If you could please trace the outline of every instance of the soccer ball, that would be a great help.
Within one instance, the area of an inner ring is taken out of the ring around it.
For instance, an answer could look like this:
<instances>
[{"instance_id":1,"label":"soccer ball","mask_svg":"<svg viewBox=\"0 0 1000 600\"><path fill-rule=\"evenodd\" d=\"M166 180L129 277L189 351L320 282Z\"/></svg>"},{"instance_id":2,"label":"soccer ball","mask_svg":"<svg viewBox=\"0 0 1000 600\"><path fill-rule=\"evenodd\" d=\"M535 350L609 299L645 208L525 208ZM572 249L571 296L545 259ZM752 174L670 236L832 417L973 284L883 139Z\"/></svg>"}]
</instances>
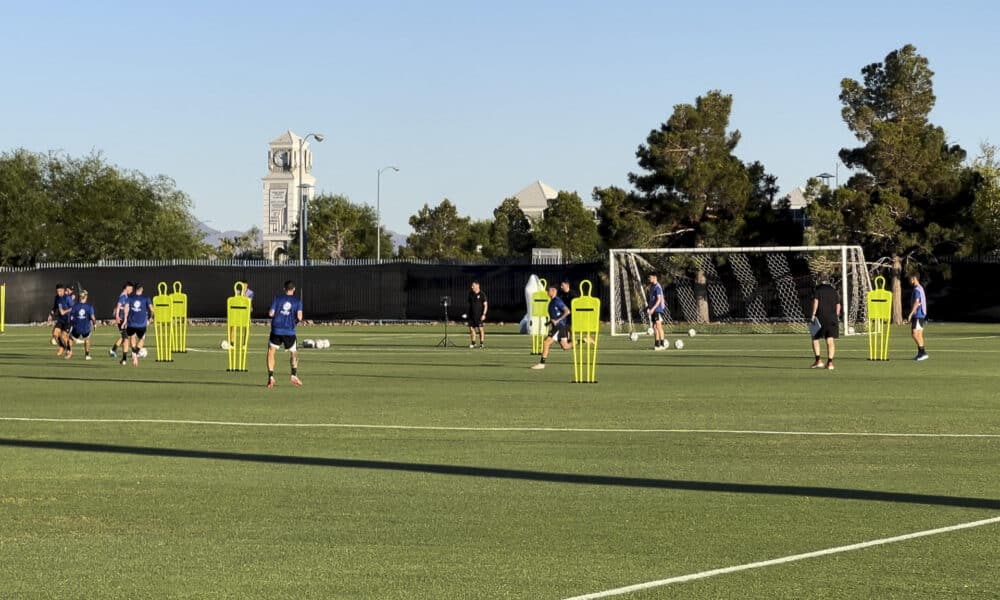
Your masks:
<instances>
[{"instance_id":1,"label":"soccer ball","mask_svg":"<svg viewBox=\"0 0 1000 600\"><path fill-rule=\"evenodd\" d=\"M220 348L223 350L227 350L230 348L230 344L228 340L224 339L225 340L222 340L220 344Z\"/></svg>"},{"instance_id":2,"label":"soccer ball","mask_svg":"<svg viewBox=\"0 0 1000 600\"><path fill-rule=\"evenodd\" d=\"M144 348L140 348L142 349L139 349L137 354L139 358L144 358L148 356L148 351Z\"/></svg>"},{"instance_id":3,"label":"soccer ball","mask_svg":"<svg viewBox=\"0 0 1000 600\"><path fill-rule=\"evenodd\" d=\"M629 339L633 342L634 342L638 341L639 337L639 336L638 332L631 332L629 335Z\"/></svg>"},{"instance_id":4,"label":"soccer ball","mask_svg":"<svg viewBox=\"0 0 1000 600\"><path fill-rule=\"evenodd\" d=\"M695 329L692 328L688 330L688 334L690 337L694 337L696 334L697 333Z\"/></svg>"},{"instance_id":5,"label":"soccer ball","mask_svg":"<svg viewBox=\"0 0 1000 600\"><path fill-rule=\"evenodd\" d=\"M466 319L468 318L466 313L463 313L461 316L462 319Z\"/></svg>"},{"instance_id":6,"label":"soccer ball","mask_svg":"<svg viewBox=\"0 0 1000 600\"><path fill-rule=\"evenodd\" d=\"M675 349L679 349L677 350L683 349L684 345L683 341L679 339L675 341L674 345Z\"/></svg>"},{"instance_id":7,"label":"soccer ball","mask_svg":"<svg viewBox=\"0 0 1000 600\"><path fill-rule=\"evenodd\" d=\"M651 327L647 329L647 335L653 335L654 333L654 329Z\"/></svg>"},{"instance_id":8,"label":"soccer ball","mask_svg":"<svg viewBox=\"0 0 1000 600\"><path fill-rule=\"evenodd\" d=\"M848 327L847 329L847 333L848 335L852 335L855 334L855 330L854 327Z\"/></svg>"},{"instance_id":9,"label":"soccer ball","mask_svg":"<svg viewBox=\"0 0 1000 600\"><path fill-rule=\"evenodd\" d=\"M330 347L330 343L328 339L323 339L321 340L317 340L317 348L325 349Z\"/></svg>"},{"instance_id":10,"label":"soccer ball","mask_svg":"<svg viewBox=\"0 0 1000 600\"><path fill-rule=\"evenodd\" d=\"M663 344L663 348L665 349L669 349L670 345L670 343L669 339L665 338L664 337Z\"/></svg>"}]
</instances>

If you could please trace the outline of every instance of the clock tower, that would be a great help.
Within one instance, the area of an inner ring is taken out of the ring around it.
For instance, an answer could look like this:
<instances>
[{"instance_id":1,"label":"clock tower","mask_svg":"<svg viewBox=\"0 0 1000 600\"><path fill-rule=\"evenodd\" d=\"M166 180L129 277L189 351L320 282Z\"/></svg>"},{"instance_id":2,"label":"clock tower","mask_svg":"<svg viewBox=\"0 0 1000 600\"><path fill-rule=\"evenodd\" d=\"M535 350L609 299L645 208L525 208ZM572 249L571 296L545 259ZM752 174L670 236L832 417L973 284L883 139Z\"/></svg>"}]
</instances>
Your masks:
<instances>
[{"instance_id":1,"label":"clock tower","mask_svg":"<svg viewBox=\"0 0 1000 600\"><path fill-rule=\"evenodd\" d=\"M263 239L266 259L277 261L292 259L298 260L298 256L289 256L289 248L292 241L292 235L300 219L303 199L307 203L313 199L315 179L311 173L312 157L308 142L289 130L270 142L267 157L268 173L263 179Z\"/></svg>"}]
</instances>

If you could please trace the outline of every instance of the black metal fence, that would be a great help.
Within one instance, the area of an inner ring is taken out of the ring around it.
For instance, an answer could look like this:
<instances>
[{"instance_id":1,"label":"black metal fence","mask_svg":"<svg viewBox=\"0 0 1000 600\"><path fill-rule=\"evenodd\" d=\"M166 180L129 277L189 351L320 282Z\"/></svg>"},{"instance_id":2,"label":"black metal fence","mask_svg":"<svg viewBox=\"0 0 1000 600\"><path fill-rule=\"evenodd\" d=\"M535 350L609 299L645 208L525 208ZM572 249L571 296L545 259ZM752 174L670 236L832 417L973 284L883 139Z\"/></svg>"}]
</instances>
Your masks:
<instances>
[{"instance_id":1,"label":"black metal fence","mask_svg":"<svg viewBox=\"0 0 1000 600\"><path fill-rule=\"evenodd\" d=\"M422 262L404 262L298 266L254 263L181 263L162 262L106 265L45 265L32 269L0 271L0 281L7 284L7 323L43 322L48 316L57 282L86 288L99 319L110 319L122 284L127 280L143 283L147 296L155 296L158 282L166 282L172 291L173 281L180 281L189 300L189 318L224 318L227 297L232 296L235 281L246 280L254 293L253 318L264 319L273 296L282 292L284 280L297 282L307 320L441 320L444 316L441 297L450 297L449 318L458 319L466 310L467 294L472 280L477 279L488 296L491 321L518 322L525 314L524 287L532 273L550 281L568 278L576 288L580 280L587 279L593 283L593 295L601 297L606 307L607 295L602 263L532 265L528 264L438 264Z\"/></svg>"}]
</instances>

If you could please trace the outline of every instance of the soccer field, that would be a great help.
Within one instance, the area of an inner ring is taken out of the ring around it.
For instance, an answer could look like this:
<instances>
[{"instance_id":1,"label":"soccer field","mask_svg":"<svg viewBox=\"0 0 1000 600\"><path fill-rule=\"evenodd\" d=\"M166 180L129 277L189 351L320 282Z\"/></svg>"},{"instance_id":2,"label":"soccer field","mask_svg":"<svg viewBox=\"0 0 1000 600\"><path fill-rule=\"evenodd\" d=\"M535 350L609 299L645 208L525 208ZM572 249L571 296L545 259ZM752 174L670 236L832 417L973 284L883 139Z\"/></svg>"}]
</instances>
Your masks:
<instances>
[{"instance_id":1,"label":"soccer field","mask_svg":"<svg viewBox=\"0 0 1000 600\"><path fill-rule=\"evenodd\" d=\"M469 350L466 335L453 335L457 348L434 347L443 334L438 327L305 327L298 338L330 338L329 350L301 350L301 389L288 384L287 355L279 353L275 389L264 388L266 327L251 328L250 373L227 373L221 326L191 326L188 351L169 363L154 363L155 351L136 368L120 366L106 355L115 330L98 327L93 361L56 359L45 327L13 327L0 339L0 597L6 598L628 598L998 598L1000 584L1000 326L932 324L927 331L928 361L915 363L908 328L894 328L889 363L868 362L866 337L841 338L836 371L815 370L805 335L684 335L685 349L651 352L649 341L601 337L597 384L572 384L571 353L554 349L547 369L533 372L529 338L493 325L485 350Z\"/></svg>"}]
</instances>

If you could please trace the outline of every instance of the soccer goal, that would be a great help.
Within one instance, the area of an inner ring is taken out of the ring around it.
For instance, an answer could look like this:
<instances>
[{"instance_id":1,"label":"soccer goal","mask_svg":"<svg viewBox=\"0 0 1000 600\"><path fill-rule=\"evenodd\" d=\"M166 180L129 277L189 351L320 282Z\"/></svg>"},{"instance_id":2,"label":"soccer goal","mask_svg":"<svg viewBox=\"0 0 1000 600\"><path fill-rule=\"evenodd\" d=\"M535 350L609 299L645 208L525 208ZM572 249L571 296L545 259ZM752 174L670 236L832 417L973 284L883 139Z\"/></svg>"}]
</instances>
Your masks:
<instances>
[{"instance_id":1,"label":"soccer goal","mask_svg":"<svg viewBox=\"0 0 1000 600\"><path fill-rule=\"evenodd\" d=\"M820 280L827 279L840 291L843 323L840 333L849 335L863 333L867 326L865 299L872 286L862 249L858 246L801 246L797 247L748 247L671 249L661 248L613 249L609 251L611 335L645 334L651 328L646 309L647 275L656 274L663 289L667 308L665 327L683 332L692 327L701 331L742 333L807 332L813 290Z\"/></svg>"}]
</instances>

